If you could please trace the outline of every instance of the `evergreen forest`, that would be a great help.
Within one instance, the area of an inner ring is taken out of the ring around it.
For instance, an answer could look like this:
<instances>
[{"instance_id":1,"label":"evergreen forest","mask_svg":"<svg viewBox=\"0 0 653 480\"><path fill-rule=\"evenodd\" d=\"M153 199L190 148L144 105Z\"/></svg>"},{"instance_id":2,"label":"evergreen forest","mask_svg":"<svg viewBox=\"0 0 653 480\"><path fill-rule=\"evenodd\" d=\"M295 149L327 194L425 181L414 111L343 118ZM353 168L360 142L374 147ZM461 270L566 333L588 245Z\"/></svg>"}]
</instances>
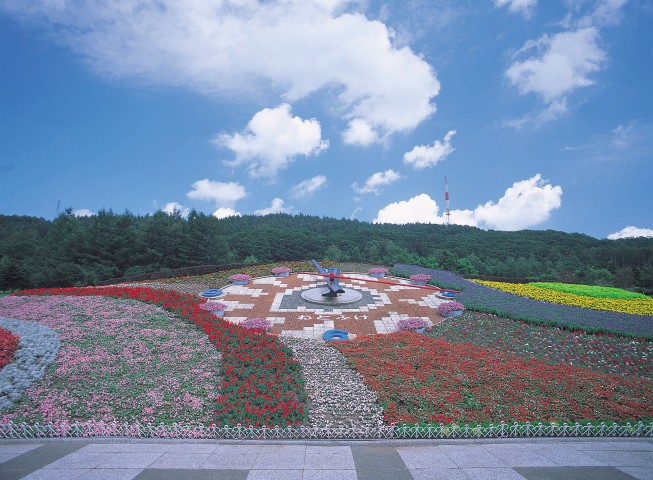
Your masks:
<instances>
[{"instance_id":1,"label":"evergreen forest","mask_svg":"<svg viewBox=\"0 0 653 480\"><path fill-rule=\"evenodd\" d=\"M653 238L601 240L583 234L529 230L512 232L485 230L473 227L418 224L403 225L375 224L354 220L283 214L221 218L193 211L185 218L160 212L143 216L104 210L91 217L75 217L70 208L53 220L24 216L0 216L0 291L28 288L98 284L113 279L138 279L156 273L160 276L197 273L200 266L216 266L277 262L315 258L351 262L362 262L390 266L396 263L409 263L451 271L470 277L493 278L515 281L557 281L621 287L653 295Z\"/></svg>"}]
</instances>

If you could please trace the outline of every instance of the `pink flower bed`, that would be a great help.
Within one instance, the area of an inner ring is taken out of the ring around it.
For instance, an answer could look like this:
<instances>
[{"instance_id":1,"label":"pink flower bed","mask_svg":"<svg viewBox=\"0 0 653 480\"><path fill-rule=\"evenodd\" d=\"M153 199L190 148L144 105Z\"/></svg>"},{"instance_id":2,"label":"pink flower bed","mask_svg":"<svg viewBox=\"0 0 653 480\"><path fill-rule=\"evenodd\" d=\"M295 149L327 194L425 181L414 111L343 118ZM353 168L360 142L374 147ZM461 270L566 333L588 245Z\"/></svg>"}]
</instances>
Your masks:
<instances>
[{"instance_id":1,"label":"pink flower bed","mask_svg":"<svg viewBox=\"0 0 653 480\"><path fill-rule=\"evenodd\" d=\"M29 387L26 392L27 398L11 409L0 413L0 423L15 422L34 422L115 421L166 423L205 423L214 415L221 356L207 336L190 324L159 307L134 300L113 299L102 297L54 296L10 296L0 299L0 316L29 321L36 320L57 332L62 345L57 358L41 381Z\"/></svg>"}]
</instances>

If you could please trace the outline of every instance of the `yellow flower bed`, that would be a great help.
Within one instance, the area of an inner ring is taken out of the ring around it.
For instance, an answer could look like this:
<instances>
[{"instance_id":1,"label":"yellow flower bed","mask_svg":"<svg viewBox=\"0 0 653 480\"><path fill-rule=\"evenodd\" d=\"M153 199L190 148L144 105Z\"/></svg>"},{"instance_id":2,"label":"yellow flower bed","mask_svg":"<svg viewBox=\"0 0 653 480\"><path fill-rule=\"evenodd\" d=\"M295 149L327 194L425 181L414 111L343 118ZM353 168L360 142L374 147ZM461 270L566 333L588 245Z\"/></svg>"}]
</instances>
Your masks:
<instances>
[{"instance_id":1,"label":"yellow flower bed","mask_svg":"<svg viewBox=\"0 0 653 480\"><path fill-rule=\"evenodd\" d=\"M525 284L516 284L512 283L475 280L475 282L492 288L542 301L590 309L611 311L639 315L653 315L653 299L649 298L635 299L618 299L598 298L579 295L546 289Z\"/></svg>"}]
</instances>

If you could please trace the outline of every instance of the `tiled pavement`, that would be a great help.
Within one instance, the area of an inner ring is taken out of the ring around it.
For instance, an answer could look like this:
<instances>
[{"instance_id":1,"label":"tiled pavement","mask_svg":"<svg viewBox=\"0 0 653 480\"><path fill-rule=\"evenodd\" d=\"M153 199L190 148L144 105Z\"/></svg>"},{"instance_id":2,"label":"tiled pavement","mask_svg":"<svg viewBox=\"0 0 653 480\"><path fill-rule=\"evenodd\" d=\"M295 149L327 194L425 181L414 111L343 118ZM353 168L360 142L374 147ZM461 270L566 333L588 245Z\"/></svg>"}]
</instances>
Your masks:
<instances>
[{"instance_id":1,"label":"tiled pavement","mask_svg":"<svg viewBox=\"0 0 653 480\"><path fill-rule=\"evenodd\" d=\"M653 439L525 439L410 441L328 441L248 442L123 439L76 439L0 440L0 480L26 479L143 480L202 480L206 479L229 480L400 480L404 479L427 480L525 480L653 480Z\"/></svg>"}]
</instances>

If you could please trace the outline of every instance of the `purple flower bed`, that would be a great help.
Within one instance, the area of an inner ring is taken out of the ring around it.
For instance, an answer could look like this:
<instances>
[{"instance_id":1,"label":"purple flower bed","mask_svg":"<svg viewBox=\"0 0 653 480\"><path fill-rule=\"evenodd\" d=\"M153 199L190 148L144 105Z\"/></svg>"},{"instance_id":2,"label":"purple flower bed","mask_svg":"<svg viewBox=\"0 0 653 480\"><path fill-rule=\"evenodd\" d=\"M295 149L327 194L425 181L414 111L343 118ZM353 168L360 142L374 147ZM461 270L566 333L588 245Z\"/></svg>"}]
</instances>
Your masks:
<instances>
[{"instance_id":1,"label":"purple flower bed","mask_svg":"<svg viewBox=\"0 0 653 480\"><path fill-rule=\"evenodd\" d=\"M615 312L601 311L544 302L492 289L465 279L451 272L404 264L396 264L393 269L396 275L409 276L416 274L426 274L431 276L431 282L441 287L462 290L458 298L469 310L495 314L538 324L547 324L580 329L590 332L611 332L649 339L653 339L653 316L635 315Z\"/></svg>"}]
</instances>

